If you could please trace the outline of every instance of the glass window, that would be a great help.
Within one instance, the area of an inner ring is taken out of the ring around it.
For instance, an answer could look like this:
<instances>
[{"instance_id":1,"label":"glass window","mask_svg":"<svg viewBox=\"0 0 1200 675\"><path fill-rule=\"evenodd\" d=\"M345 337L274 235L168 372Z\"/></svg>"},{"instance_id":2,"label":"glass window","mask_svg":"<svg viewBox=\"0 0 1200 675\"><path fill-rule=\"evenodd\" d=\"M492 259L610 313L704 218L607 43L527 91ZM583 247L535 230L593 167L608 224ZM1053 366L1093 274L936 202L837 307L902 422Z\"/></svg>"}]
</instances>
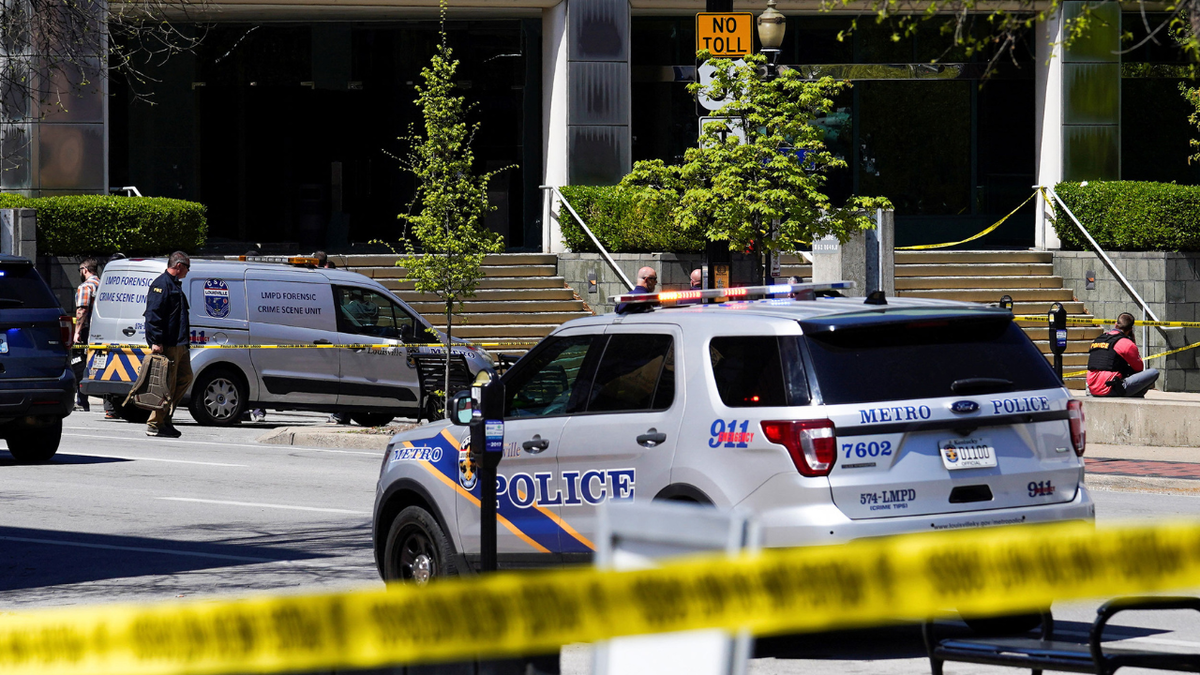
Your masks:
<instances>
[{"instance_id":1,"label":"glass window","mask_svg":"<svg viewBox=\"0 0 1200 675\"><path fill-rule=\"evenodd\" d=\"M582 409L581 398L577 391L587 389L588 378L580 376L591 369L585 362L589 348L596 336L582 336L545 339L537 349L519 363L519 367L505 381L507 398L505 418L541 417L566 414Z\"/></svg>"},{"instance_id":2,"label":"glass window","mask_svg":"<svg viewBox=\"0 0 1200 675\"><path fill-rule=\"evenodd\" d=\"M6 309L17 308L59 308L59 302L33 267L24 265L0 266L0 308Z\"/></svg>"},{"instance_id":3,"label":"glass window","mask_svg":"<svg viewBox=\"0 0 1200 675\"><path fill-rule=\"evenodd\" d=\"M640 411L669 408L673 395L673 362L669 372L664 368L668 360L673 361L673 340L670 335L620 334L611 336L600 360L590 393L587 408L588 412ZM667 385L663 385L661 402L656 394L660 389L661 375L672 381Z\"/></svg>"},{"instance_id":4,"label":"glass window","mask_svg":"<svg viewBox=\"0 0 1200 675\"><path fill-rule=\"evenodd\" d=\"M338 332L408 341L413 339L415 319L387 297L372 290L356 287L335 287L338 312Z\"/></svg>"},{"instance_id":5,"label":"glass window","mask_svg":"<svg viewBox=\"0 0 1200 675\"><path fill-rule=\"evenodd\" d=\"M726 406L734 407L797 406L808 405L811 398L805 369L797 338L769 336L714 337L709 348L711 364L720 397Z\"/></svg>"}]
</instances>

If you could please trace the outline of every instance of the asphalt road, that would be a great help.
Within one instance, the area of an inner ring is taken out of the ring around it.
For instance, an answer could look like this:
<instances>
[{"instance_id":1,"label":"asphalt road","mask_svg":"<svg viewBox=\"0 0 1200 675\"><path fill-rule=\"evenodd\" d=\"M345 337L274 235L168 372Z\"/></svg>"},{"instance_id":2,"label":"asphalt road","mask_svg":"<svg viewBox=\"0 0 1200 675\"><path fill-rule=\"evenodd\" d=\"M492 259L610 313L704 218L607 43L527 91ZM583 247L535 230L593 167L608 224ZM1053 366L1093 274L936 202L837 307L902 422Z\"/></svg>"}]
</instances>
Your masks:
<instances>
[{"instance_id":1,"label":"asphalt road","mask_svg":"<svg viewBox=\"0 0 1200 675\"><path fill-rule=\"evenodd\" d=\"M271 413L267 422L226 429L198 427L183 411L176 417L183 439L146 438L143 426L103 420L100 412L74 414L66 420L62 446L53 463L39 466L16 466L5 451L0 455L0 612L47 606L227 595L266 591L289 592L379 585L369 537L374 485L381 457L379 452L262 445L253 440L273 427L323 424L324 415ZM912 626L759 639L749 672L755 675L803 673L929 673L918 629ZM1123 481L1095 481L1099 521L1156 520L1172 517L1200 517L1200 501L1195 490L1166 487L1149 491ZM1167 649L1200 650L1200 618L1172 613L1158 616L1137 613L1117 622L1114 637ZM1055 605L1059 634L1083 639L1098 602ZM562 652L563 673L589 673L590 647L575 644ZM948 664L947 673L1004 672L984 666Z\"/></svg>"}]
</instances>

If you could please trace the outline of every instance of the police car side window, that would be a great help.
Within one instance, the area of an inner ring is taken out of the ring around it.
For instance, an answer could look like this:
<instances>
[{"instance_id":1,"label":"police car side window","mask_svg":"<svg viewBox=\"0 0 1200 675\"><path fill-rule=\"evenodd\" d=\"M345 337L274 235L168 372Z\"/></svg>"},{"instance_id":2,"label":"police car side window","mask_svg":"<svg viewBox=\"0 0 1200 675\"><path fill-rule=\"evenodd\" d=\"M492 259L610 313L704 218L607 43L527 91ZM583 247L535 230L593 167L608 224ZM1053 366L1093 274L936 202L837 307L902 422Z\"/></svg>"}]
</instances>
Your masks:
<instances>
[{"instance_id":1,"label":"police car side window","mask_svg":"<svg viewBox=\"0 0 1200 675\"><path fill-rule=\"evenodd\" d=\"M732 336L712 338L709 349L711 367L721 400L727 407L755 407L805 405L810 402L802 364L794 338L784 338L773 336Z\"/></svg>"},{"instance_id":2,"label":"police car side window","mask_svg":"<svg viewBox=\"0 0 1200 675\"><path fill-rule=\"evenodd\" d=\"M532 359L506 380L506 418L544 417L575 412L581 397L573 394L590 379L585 375L590 368L588 356L589 349L594 341L599 341L597 336L588 335L562 338L547 338L536 351L527 358Z\"/></svg>"},{"instance_id":3,"label":"police car side window","mask_svg":"<svg viewBox=\"0 0 1200 675\"><path fill-rule=\"evenodd\" d=\"M619 334L611 336L600 360L588 399L587 412L627 412L668 408L673 397L673 339L670 335L652 334ZM660 381L664 376L672 382L664 386L662 400L657 400ZM672 361L671 369L667 371L665 366L669 356Z\"/></svg>"}]
</instances>

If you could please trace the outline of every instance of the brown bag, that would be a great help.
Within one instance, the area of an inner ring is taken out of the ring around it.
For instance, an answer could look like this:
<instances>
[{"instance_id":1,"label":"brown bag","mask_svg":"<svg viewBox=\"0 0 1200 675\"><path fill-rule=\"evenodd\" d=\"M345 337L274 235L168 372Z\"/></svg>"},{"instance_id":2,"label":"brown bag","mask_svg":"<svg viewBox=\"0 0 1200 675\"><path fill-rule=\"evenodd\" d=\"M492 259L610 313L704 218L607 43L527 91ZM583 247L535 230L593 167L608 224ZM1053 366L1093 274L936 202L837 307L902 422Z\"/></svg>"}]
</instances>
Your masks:
<instances>
[{"instance_id":1,"label":"brown bag","mask_svg":"<svg viewBox=\"0 0 1200 675\"><path fill-rule=\"evenodd\" d=\"M126 398L124 404L132 403L139 408L153 411L166 409L170 404L169 360L166 356L159 354L149 354L142 360L137 379Z\"/></svg>"}]
</instances>

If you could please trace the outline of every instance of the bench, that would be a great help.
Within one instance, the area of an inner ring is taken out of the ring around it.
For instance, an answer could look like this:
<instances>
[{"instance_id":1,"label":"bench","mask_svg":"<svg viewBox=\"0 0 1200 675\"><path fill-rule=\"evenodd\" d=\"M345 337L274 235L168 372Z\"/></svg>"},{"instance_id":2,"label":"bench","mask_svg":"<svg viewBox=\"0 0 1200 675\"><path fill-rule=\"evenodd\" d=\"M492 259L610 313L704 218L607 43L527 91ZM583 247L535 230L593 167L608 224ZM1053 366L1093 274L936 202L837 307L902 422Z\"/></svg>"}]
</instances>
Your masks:
<instances>
[{"instance_id":1,"label":"bench","mask_svg":"<svg viewBox=\"0 0 1200 675\"><path fill-rule=\"evenodd\" d=\"M1043 670L1089 673L1107 675L1127 666L1183 672L1200 672L1200 654L1186 654L1117 647L1104 647L1101 643L1105 626L1116 613L1133 610L1200 610L1200 599L1189 597L1154 597L1120 597L1104 604L1097 610L1097 616L1090 628L1088 642L1084 644L1053 639L1053 620L1049 613L1044 614L1040 637L962 638L935 639L933 622L926 623L923 628L923 635L933 675L943 675L943 663L950 661L1027 668L1035 675L1040 675Z\"/></svg>"}]
</instances>

